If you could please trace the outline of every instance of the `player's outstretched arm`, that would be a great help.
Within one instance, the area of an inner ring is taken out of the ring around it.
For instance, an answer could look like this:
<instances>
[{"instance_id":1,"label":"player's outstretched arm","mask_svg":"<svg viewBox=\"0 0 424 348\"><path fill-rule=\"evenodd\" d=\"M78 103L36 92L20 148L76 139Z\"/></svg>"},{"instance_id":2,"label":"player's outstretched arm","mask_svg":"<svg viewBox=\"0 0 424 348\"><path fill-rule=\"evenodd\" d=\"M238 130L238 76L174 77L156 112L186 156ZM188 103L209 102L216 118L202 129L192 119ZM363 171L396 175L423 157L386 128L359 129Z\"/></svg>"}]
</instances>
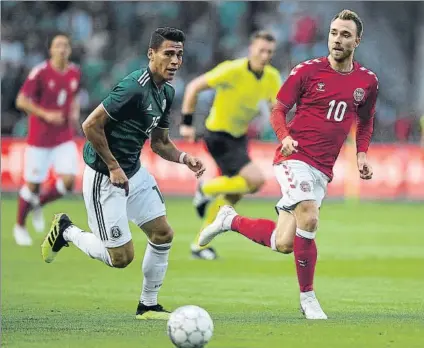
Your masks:
<instances>
[{"instance_id":1,"label":"player's outstretched arm","mask_svg":"<svg viewBox=\"0 0 424 348\"><path fill-rule=\"evenodd\" d=\"M58 110L54 111L46 110L37 104L33 102L30 98L26 97L23 93L19 93L16 99L15 103L17 108L25 113L34 115L40 118L49 123L53 124L58 125L62 124L65 120L62 111Z\"/></svg>"},{"instance_id":2,"label":"player's outstretched arm","mask_svg":"<svg viewBox=\"0 0 424 348\"><path fill-rule=\"evenodd\" d=\"M91 143L93 147L102 159L109 169L109 171L119 167L119 163L113 155L109 148L107 140L105 135L104 128L107 123L110 119L103 106L99 105L87 118L83 123L82 126L83 131L86 137Z\"/></svg>"},{"instance_id":3,"label":"player's outstretched arm","mask_svg":"<svg viewBox=\"0 0 424 348\"><path fill-rule=\"evenodd\" d=\"M78 95L74 97L74 99L71 106L70 119L72 123L72 125L77 132L80 133L81 128L80 123L80 99Z\"/></svg>"},{"instance_id":4,"label":"player's outstretched arm","mask_svg":"<svg viewBox=\"0 0 424 348\"><path fill-rule=\"evenodd\" d=\"M154 152L163 158L168 161L185 164L189 167L189 169L196 173L196 177L200 177L204 173L205 169L204 165L199 159L179 150L172 141L169 137L169 130L162 128L154 128L151 134L151 147Z\"/></svg>"},{"instance_id":5,"label":"player's outstretched arm","mask_svg":"<svg viewBox=\"0 0 424 348\"><path fill-rule=\"evenodd\" d=\"M194 141L195 139L195 128L193 125L193 116L196 108L197 100L197 95L202 91L210 88L206 79L205 75L201 75L190 82L187 86L184 94L182 106L182 123L180 126L180 134L185 140Z\"/></svg>"}]
</instances>

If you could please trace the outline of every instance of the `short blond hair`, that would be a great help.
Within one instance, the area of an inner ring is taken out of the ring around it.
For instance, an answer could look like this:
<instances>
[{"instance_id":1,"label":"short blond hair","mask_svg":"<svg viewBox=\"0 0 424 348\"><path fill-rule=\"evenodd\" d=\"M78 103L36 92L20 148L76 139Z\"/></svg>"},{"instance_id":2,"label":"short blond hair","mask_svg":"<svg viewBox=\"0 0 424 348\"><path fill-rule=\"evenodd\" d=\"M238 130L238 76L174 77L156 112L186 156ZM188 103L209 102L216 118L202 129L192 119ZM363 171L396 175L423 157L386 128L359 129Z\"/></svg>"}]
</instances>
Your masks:
<instances>
[{"instance_id":1,"label":"short blond hair","mask_svg":"<svg viewBox=\"0 0 424 348\"><path fill-rule=\"evenodd\" d=\"M360 39L361 38L363 34L363 23L361 19L358 15L358 14L353 11L346 9L344 9L336 15L334 17L331 22L335 21L336 19L347 20L351 20L356 23L357 31L357 35Z\"/></svg>"}]
</instances>

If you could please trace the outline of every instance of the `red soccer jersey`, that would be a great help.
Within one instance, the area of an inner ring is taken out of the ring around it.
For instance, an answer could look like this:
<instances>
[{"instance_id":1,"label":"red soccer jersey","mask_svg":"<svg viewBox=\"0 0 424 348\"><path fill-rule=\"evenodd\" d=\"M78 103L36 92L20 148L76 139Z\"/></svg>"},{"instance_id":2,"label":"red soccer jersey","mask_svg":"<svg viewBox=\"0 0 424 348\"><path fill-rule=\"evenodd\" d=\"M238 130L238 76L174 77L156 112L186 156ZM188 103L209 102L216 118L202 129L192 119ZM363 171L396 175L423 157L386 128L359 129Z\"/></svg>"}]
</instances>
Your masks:
<instances>
[{"instance_id":1,"label":"red soccer jersey","mask_svg":"<svg viewBox=\"0 0 424 348\"><path fill-rule=\"evenodd\" d=\"M292 159L304 161L322 172L332 179L333 175L333 167L354 121L358 121L357 144L358 152L366 152L371 138L378 88L378 81L376 75L356 62L351 73L341 73L333 70L327 57L322 57L304 62L298 65L293 69L277 95L277 100L290 110L296 102L297 107L294 118L287 125L288 132L292 138L298 142L298 152L286 157L281 154L281 145L277 148L274 160L274 165L288 159Z\"/></svg>"},{"instance_id":2,"label":"red soccer jersey","mask_svg":"<svg viewBox=\"0 0 424 348\"><path fill-rule=\"evenodd\" d=\"M33 68L24 83L20 91L25 96L44 109L52 111L62 111L66 121L64 124L58 126L50 124L35 115L29 115L29 119L28 144L39 147L53 147L72 139L73 130L69 121L69 117L72 103L79 89L81 73L78 67L71 63L65 71L61 72L52 67L49 61L46 61Z\"/></svg>"}]
</instances>

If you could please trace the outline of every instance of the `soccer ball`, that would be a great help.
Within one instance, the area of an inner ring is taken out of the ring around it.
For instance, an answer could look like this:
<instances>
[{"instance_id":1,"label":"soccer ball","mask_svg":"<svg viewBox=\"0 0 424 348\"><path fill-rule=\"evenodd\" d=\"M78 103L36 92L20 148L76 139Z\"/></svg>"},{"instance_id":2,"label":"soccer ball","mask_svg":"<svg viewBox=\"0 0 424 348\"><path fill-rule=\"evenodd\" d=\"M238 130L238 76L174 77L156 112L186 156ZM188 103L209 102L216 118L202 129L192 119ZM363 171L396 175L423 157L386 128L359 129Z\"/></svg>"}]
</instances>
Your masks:
<instances>
[{"instance_id":1,"label":"soccer ball","mask_svg":"<svg viewBox=\"0 0 424 348\"><path fill-rule=\"evenodd\" d=\"M167 332L169 337L174 345L179 348L203 348L210 340L213 333L213 322L207 311L197 306L191 305L180 307L173 312L171 314L167 324Z\"/></svg>"}]
</instances>

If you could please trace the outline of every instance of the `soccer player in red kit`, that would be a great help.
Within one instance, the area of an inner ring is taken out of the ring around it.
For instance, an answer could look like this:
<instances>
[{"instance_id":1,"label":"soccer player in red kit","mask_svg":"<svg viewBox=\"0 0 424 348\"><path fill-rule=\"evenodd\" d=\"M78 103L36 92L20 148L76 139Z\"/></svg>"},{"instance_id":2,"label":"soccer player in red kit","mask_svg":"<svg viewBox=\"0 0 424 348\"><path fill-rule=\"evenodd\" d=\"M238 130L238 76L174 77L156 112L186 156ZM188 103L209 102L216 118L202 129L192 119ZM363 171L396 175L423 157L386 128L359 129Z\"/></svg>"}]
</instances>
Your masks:
<instances>
[{"instance_id":1,"label":"soccer player in red kit","mask_svg":"<svg viewBox=\"0 0 424 348\"><path fill-rule=\"evenodd\" d=\"M298 280L300 288L300 298L301 310L307 319L327 319L315 295L313 283L317 254L315 239L321 203L326 193L328 183L332 180L334 164L345 141L353 122L357 122L356 142L357 150L357 162L360 178L371 179L373 172L366 155L371 140L378 87L378 81L376 75L353 60L354 51L359 44L362 36L363 26L361 20L356 13L345 9L332 19L328 39L329 56L310 60L300 64L293 69L277 95L278 102L272 111L271 124L280 142L274 158L275 175L281 187L282 197L276 206L279 215L277 224L270 220L262 219L252 219L238 215L231 206L222 207L215 221L201 232L198 245L206 245L217 235L230 230L238 232L255 242L285 254L294 252ZM291 122L286 125L286 115L295 103L297 107L295 116Z\"/></svg>"},{"instance_id":2,"label":"soccer player in red kit","mask_svg":"<svg viewBox=\"0 0 424 348\"><path fill-rule=\"evenodd\" d=\"M25 226L25 221L29 212L33 209L33 226L39 232L44 232L44 220L41 208L42 206L59 198L72 189L78 165L78 154L76 145L72 139L76 128L79 124L80 107L77 95L80 84L80 69L69 61L71 53L71 45L69 37L61 33L53 35L48 44L50 59L40 64L32 69L17 96L16 104L19 109L29 114L29 129L25 154L24 179L25 183L19 192L19 198L17 220L13 232L17 245L32 245L32 240ZM52 165L58 178L53 187L40 195L40 186L46 179Z\"/></svg>"}]
</instances>

